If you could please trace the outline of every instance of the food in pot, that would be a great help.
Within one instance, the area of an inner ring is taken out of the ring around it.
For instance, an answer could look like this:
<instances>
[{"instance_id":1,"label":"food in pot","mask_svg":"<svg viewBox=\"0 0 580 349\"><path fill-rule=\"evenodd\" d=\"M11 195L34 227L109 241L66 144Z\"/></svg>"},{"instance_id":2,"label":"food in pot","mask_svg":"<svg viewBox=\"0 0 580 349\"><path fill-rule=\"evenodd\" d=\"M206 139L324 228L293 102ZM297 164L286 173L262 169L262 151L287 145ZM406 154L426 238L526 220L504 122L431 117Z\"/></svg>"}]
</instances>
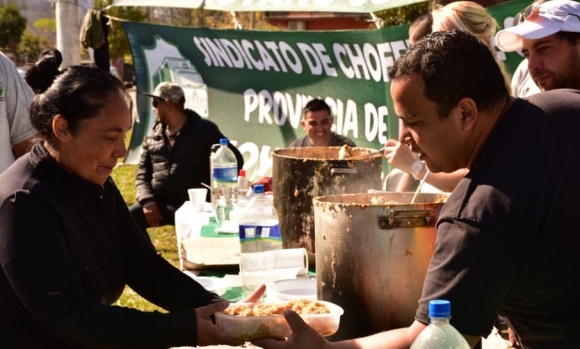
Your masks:
<instances>
[{"instance_id":1,"label":"food in pot","mask_svg":"<svg viewBox=\"0 0 580 349\"><path fill-rule=\"evenodd\" d=\"M352 157L352 149L349 145L345 144L339 150L338 156L339 160L344 160L349 158Z\"/></svg>"},{"instance_id":2,"label":"food in pot","mask_svg":"<svg viewBox=\"0 0 580 349\"><path fill-rule=\"evenodd\" d=\"M391 205L402 204L402 203L388 199L388 197L380 196L375 196L370 199L370 203L374 205Z\"/></svg>"},{"instance_id":3,"label":"food in pot","mask_svg":"<svg viewBox=\"0 0 580 349\"><path fill-rule=\"evenodd\" d=\"M396 201L392 200L392 198L388 196L377 195L370 198L370 203L373 205L401 205L410 204L399 201ZM447 195L441 194L443 195L437 195L433 203L445 203L447 199Z\"/></svg>"},{"instance_id":4,"label":"food in pot","mask_svg":"<svg viewBox=\"0 0 580 349\"><path fill-rule=\"evenodd\" d=\"M264 338L283 338L291 335L291 330L283 315L285 310L291 309L298 313L306 323L317 331L323 336L333 335L338 330L340 317L343 313L343 308L329 302L303 299L282 303L246 304L233 304L224 311L215 314L217 325L229 336L236 339L245 340Z\"/></svg>"}]
</instances>

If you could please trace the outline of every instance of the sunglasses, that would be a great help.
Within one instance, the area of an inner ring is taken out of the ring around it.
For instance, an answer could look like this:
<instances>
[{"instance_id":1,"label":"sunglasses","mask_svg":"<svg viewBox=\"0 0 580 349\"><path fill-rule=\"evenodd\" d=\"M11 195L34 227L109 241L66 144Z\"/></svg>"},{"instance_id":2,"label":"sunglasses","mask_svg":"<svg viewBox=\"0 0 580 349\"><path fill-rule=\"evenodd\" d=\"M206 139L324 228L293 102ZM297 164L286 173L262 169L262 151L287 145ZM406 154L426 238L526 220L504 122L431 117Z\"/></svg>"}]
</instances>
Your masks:
<instances>
[{"instance_id":1,"label":"sunglasses","mask_svg":"<svg viewBox=\"0 0 580 349\"><path fill-rule=\"evenodd\" d=\"M522 23L527 20L528 21L533 22L538 19L541 15L546 14L555 14L559 13L576 17L580 20L580 16L562 11L558 10L546 9L541 9L537 4L533 4L520 11L514 18L514 26Z\"/></svg>"},{"instance_id":2,"label":"sunglasses","mask_svg":"<svg viewBox=\"0 0 580 349\"><path fill-rule=\"evenodd\" d=\"M155 108L157 108L160 103L164 102L165 101L160 99L154 98L152 102L152 106Z\"/></svg>"}]
</instances>

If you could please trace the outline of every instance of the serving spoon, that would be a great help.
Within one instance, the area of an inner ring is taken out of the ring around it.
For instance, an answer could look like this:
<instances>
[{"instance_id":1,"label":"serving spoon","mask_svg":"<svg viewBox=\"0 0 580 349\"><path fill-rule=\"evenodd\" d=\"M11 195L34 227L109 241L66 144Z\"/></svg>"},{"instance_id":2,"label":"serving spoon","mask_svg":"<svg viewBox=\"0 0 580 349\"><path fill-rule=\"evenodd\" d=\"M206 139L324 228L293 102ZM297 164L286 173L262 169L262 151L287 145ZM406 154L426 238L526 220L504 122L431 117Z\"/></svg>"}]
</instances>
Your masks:
<instances>
[{"instance_id":1,"label":"serving spoon","mask_svg":"<svg viewBox=\"0 0 580 349\"><path fill-rule=\"evenodd\" d=\"M382 152L384 151L386 147L384 147L376 151L349 157L344 159L345 160L356 160L360 159L367 158L382 156L383 154Z\"/></svg>"}]
</instances>

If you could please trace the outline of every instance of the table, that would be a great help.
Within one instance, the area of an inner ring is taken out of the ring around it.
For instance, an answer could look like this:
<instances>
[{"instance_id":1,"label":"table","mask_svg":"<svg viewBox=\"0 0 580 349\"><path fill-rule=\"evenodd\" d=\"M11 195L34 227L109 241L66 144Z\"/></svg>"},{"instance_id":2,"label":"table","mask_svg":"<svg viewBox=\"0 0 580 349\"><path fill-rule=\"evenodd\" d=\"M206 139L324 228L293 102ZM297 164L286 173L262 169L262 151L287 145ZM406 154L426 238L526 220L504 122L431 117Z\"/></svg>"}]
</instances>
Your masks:
<instances>
[{"instance_id":1,"label":"table","mask_svg":"<svg viewBox=\"0 0 580 349\"><path fill-rule=\"evenodd\" d=\"M195 211L188 200L175 212L175 222L178 252L180 263L180 268L189 270L206 269L234 266L239 265L240 255L240 250L239 235L236 233L229 233L219 232L222 225L213 220L210 203L206 203L205 211L199 212Z\"/></svg>"}]
</instances>

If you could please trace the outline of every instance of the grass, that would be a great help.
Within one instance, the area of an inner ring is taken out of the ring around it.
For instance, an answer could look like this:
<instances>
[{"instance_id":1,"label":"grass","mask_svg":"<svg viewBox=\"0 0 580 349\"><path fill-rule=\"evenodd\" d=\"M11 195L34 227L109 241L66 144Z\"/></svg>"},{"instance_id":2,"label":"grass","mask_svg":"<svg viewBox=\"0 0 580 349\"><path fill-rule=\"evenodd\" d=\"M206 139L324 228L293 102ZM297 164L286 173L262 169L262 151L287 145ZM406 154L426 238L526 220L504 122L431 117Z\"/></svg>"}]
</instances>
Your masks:
<instances>
[{"instance_id":1,"label":"grass","mask_svg":"<svg viewBox=\"0 0 580 349\"><path fill-rule=\"evenodd\" d=\"M179 268L179 261L175 230L175 226L163 226L155 228L149 228L148 232L154 245L159 253L173 265ZM135 202L135 177L137 169L137 165L119 165L113 171L112 176L116 183L128 206ZM129 287L126 287L121 297L116 303L116 305L129 307L144 311L163 311L163 310L144 299Z\"/></svg>"}]
</instances>

